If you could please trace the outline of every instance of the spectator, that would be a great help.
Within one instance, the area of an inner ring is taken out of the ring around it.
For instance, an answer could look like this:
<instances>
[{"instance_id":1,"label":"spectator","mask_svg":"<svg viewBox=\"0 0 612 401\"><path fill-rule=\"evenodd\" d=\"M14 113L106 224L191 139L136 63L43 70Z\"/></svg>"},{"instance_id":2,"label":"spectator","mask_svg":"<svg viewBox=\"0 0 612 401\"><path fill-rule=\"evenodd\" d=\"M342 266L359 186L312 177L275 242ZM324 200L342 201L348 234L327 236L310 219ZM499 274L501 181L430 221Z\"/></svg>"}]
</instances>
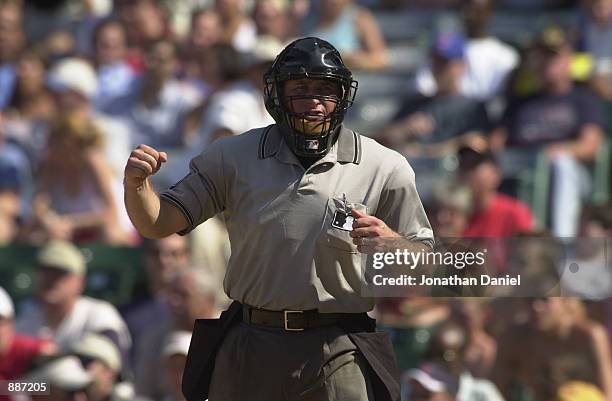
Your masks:
<instances>
[{"instance_id":1,"label":"spectator","mask_svg":"<svg viewBox=\"0 0 612 401\"><path fill-rule=\"evenodd\" d=\"M292 35L292 31L295 21L290 16L290 5L288 0L256 0L253 12L253 18L257 31L258 37L265 36L273 37L282 44L288 41Z\"/></svg>"},{"instance_id":2,"label":"spectator","mask_svg":"<svg viewBox=\"0 0 612 401\"><path fill-rule=\"evenodd\" d=\"M54 0L29 0L24 2L25 10L25 28L27 37L31 41L40 42L52 32L58 30L73 31L80 36L89 36L96 20L107 16L112 10L113 0L99 0L82 2L78 1Z\"/></svg>"},{"instance_id":3,"label":"spectator","mask_svg":"<svg viewBox=\"0 0 612 401\"><path fill-rule=\"evenodd\" d=\"M204 146L221 137L235 135L257 127L266 126L273 123L272 117L267 113L263 100L261 79L254 81L248 79L248 61L245 56L239 53L229 45L220 45L215 48L214 59L217 65L207 67L220 72L222 78L221 83L210 99L204 110L202 122L199 131L199 139ZM265 64L270 62L270 52L262 59L257 61L257 64ZM256 73L252 73L252 79Z\"/></svg>"},{"instance_id":4,"label":"spectator","mask_svg":"<svg viewBox=\"0 0 612 401\"><path fill-rule=\"evenodd\" d=\"M428 213L430 217L433 230L439 238L460 238L467 227L468 222L468 218L471 213L471 208L473 203L469 189L463 185L455 182L451 182L447 179L442 179L434 186L432 200Z\"/></svg>"},{"instance_id":5,"label":"spectator","mask_svg":"<svg viewBox=\"0 0 612 401\"><path fill-rule=\"evenodd\" d=\"M177 40L182 41L189 35L189 31L191 26L190 22L194 12L204 7L210 7L210 0L160 0L160 4L164 12L167 16L166 18L168 21L171 31L176 37Z\"/></svg>"},{"instance_id":6,"label":"spectator","mask_svg":"<svg viewBox=\"0 0 612 401\"><path fill-rule=\"evenodd\" d=\"M140 47L151 41L159 40L169 35L169 26L166 19L166 15L159 0L115 0L118 15L128 30L128 39L132 46Z\"/></svg>"},{"instance_id":7,"label":"spectator","mask_svg":"<svg viewBox=\"0 0 612 401\"><path fill-rule=\"evenodd\" d=\"M171 318L168 302L168 298L171 282L179 269L189 263L190 250L188 237L176 235L157 240L145 240L143 245L144 251L144 264L148 285L148 297L129 306L122 313L127 323L135 345L138 344L143 336L161 322L167 321Z\"/></svg>"},{"instance_id":8,"label":"spectator","mask_svg":"<svg viewBox=\"0 0 612 401\"><path fill-rule=\"evenodd\" d=\"M169 334L165 342L161 352L161 367L165 370L166 381L169 385L168 394L164 401L185 401L182 391L182 378L185 367L187 354L189 349L191 338L191 331L176 331Z\"/></svg>"},{"instance_id":9,"label":"spectator","mask_svg":"<svg viewBox=\"0 0 612 401\"><path fill-rule=\"evenodd\" d=\"M319 37L328 41L338 49L344 60L350 68L368 70L380 70L387 66L388 60L384 38L372 13L365 8L355 5L353 0L323 0L318 3L319 8L304 20L303 35Z\"/></svg>"},{"instance_id":10,"label":"spectator","mask_svg":"<svg viewBox=\"0 0 612 401\"><path fill-rule=\"evenodd\" d=\"M173 43L167 40L160 40L151 43L146 51L145 60L146 69L143 77L137 81L130 92L125 96L114 101L105 111L111 115L125 119L130 127L132 147L143 143L166 150L170 148L180 148L185 146L184 129L184 120L186 113L194 107L201 100L201 96L196 89L187 82L180 82L175 77L178 66L178 57L177 50Z\"/></svg>"},{"instance_id":11,"label":"spectator","mask_svg":"<svg viewBox=\"0 0 612 401\"><path fill-rule=\"evenodd\" d=\"M171 320L166 322L158 321L157 327L146 334L138 346L135 365L135 381L137 393L146 397L156 400L161 400L168 395L163 372L151 369L151 366L158 366L161 350L170 333L177 330L192 331L194 319L218 317L219 313L216 297L218 289L214 287L216 280L198 267L184 267L173 276L169 297L171 309Z\"/></svg>"},{"instance_id":12,"label":"spectator","mask_svg":"<svg viewBox=\"0 0 612 401\"><path fill-rule=\"evenodd\" d=\"M30 162L26 154L21 147L8 141L4 134L4 129L3 116L0 112L0 244L7 245L18 239L24 219L28 217L31 198L31 193L33 186L32 171Z\"/></svg>"},{"instance_id":13,"label":"spectator","mask_svg":"<svg viewBox=\"0 0 612 401\"><path fill-rule=\"evenodd\" d=\"M417 369L412 369L405 373L403 380L409 387L407 401L458 401L457 394L459 386L457 377L453 375L441 364L437 364L425 363Z\"/></svg>"},{"instance_id":14,"label":"spectator","mask_svg":"<svg viewBox=\"0 0 612 401\"><path fill-rule=\"evenodd\" d=\"M93 377L84 369L78 359L73 356L66 356L53 360L47 363L28 376L28 380L38 383L47 383L49 386L49 395L36 395L32 396L33 401L90 401L87 393L89 387L93 381Z\"/></svg>"},{"instance_id":15,"label":"spectator","mask_svg":"<svg viewBox=\"0 0 612 401\"><path fill-rule=\"evenodd\" d=\"M16 60L16 79L15 86L5 113L5 128L7 138L21 145L27 152L32 161L37 161L45 145L46 135L48 124L56 112L52 95L45 84L46 65L41 55L30 48L23 51Z\"/></svg>"},{"instance_id":16,"label":"spectator","mask_svg":"<svg viewBox=\"0 0 612 401\"><path fill-rule=\"evenodd\" d=\"M489 128L489 122L484 105L480 102L460 94L460 82L465 66L464 60L465 50L464 37L458 34L440 34L431 51L431 56L433 71L438 88L436 95L410 97L402 104L391 125L384 129L380 137L382 142L408 156L412 167L415 171L417 187L422 198L428 201L431 197L434 183L440 174L440 160L445 156L454 154L461 144L468 143L481 148L486 142L483 135Z\"/></svg>"},{"instance_id":17,"label":"spectator","mask_svg":"<svg viewBox=\"0 0 612 401\"><path fill-rule=\"evenodd\" d=\"M247 52L251 50L255 44L257 34L255 24L245 12L245 8L246 4L244 0L215 0L215 9L220 17L223 31L223 38L222 42L230 45L240 52Z\"/></svg>"},{"instance_id":18,"label":"spectator","mask_svg":"<svg viewBox=\"0 0 612 401\"><path fill-rule=\"evenodd\" d=\"M134 71L127 61L128 44L127 43L127 29L120 21L109 19L99 23L94 30L93 37L94 58L97 71L97 89L94 102L95 109L101 112L106 111L113 103L118 98L127 94L131 88L136 75Z\"/></svg>"},{"instance_id":19,"label":"spectator","mask_svg":"<svg viewBox=\"0 0 612 401\"><path fill-rule=\"evenodd\" d=\"M164 39L169 40L173 40L173 36L167 20L167 16L162 7L160 0L115 0L115 6L119 19L127 29L129 49L127 58L128 62L137 73L141 73L144 68L143 55L142 53L148 43Z\"/></svg>"},{"instance_id":20,"label":"spectator","mask_svg":"<svg viewBox=\"0 0 612 401\"><path fill-rule=\"evenodd\" d=\"M69 242L59 241L51 241L40 250L37 257L37 302L24 312L17 323L17 332L53 339L61 351L69 351L72 345L91 333L104 335L111 339L121 351L122 361L126 361L131 345L131 340L126 325L115 308L110 303L82 295L85 285L86 261L79 249Z\"/></svg>"},{"instance_id":21,"label":"spectator","mask_svg":"<svg viewBox=\"0 0 612 401\"><path fill-rule=\"evenodd\" d=\"M44 39L39 42L40 50L44 56L46 61L50 63L56 62L64 58L74 57L77 56L76 41L76 37L68 30L55 30L45 35Z\"/></svg>"},{"instance_id":22,"label":"spectator","mask_svg":"<svg viewBox=\"0 0 612 401\"><path fill-rule=\"evenodd\" d=\"M561 277L561 284L564 290L564 295L575 296L585 299L594 300L604 300L612 297L612 274L608 260L612 250L609 238L612 238L612 205L608 204L595 205L589 204L583 207L579 235L567 250L564 262L559 264L559 273Z\"/></svg>"},{"instance_id":23,"label":"spectator","mask_svg":"<svg viewBox=\"0 0 612 401\"><path fill-rule=\"evenodd\" d=\"M93 380L88 389L88 401L123 401L134 400L134 389L130 382L120 382L122 367L121 356L119 351L114 343L106 337L95 334L89 334L77 343L72 346L71 353L79 358L83 366L91 376Z\"/></svg>"},{"instance_id":24,"label":"spectator","mask_svg":"<svg viewBox=\"0 0 612 401\"><path fill-rule=\"evenodd\" d=\"M475 377L484 378L489 377L494 364L497 350L497 344L493 338L486 332L485 328L488 315L490 310L485 299L477 298L464 298L455 300L452 304L453 310L453 318L465 327L467 338L468 340L463 351L462 365L465 370Z\"/></svg>"},{"instance_id":25,"label":"spectator","mask_svg":"<svg viewBox=\"0 0 612 401\"><path fill-rule=\"evenodd\" d=\"M609 400L611 395L612 371L609 341L604 328L600 324L585 318L581 302L574 298L552 298L534 298L531 303L531 318L527 323L507 330L499 341L498 356L493 374L500 389L507 398L511 398L511 386L521 384L531 390L535 400L554 399L559 389L564 383L575 380L590 383L599 387Z\"/></svg>"},{"instance_id":26,"label":"spectator","mask_svg":"<svg viewBox=\"0 0 612 401\"><path fill-rule=\"evenodd\" d=\"M494 384L487 379L475 378L467 369L465 363L466 352L471 341L469 334L464 324L452 320L442 324L434 334L425 356L426 364L433 364L445 367L449 374L454 377L458 377L457 401L475 401L479 400L496 401L502 401L504 400Z\"/></svg>"},{"instance_id":27,"label":"spectator","mask_svg":"<svg viewBox=\"0 0 612 401\"><path fill-rule=\"evenodd\" d=\"M481 153L469 147L464 147L459 150L460 170L463 179L471 192L471 199L473 200L472 213L469 219L467 227L462 235L468 237L480 237L493 238L510 237L533 229L533 217L528 207L518 200L497 192L502 178L496 158L488 151Z\"/></svg>"},{"instance_id":28,"label":"spectator","mask_svg":"<svg viewBox=\"0 0 612 401\"><path fill-rule=\"evenodd\" d=\"M197 227L189 234L191 253L191 257L193 264L200 267L210 274L215 283L214 285L217 289L217 303L221 309L226 309L230 306L231 301L224 291L223 284L231 254L231 248L229 240L229 236L225 221L221 215L217 215Z\"/></svg>"},{"instance_id":29,"label":"spectator","mask_svg":"<svg viewBox=\"0 0 612 401\"><path fill-rule=\"evenodd\" d=\"M23 4L21 0L10 0L0 3L0 110L2 110L7 106L14 88L16 78L15 65L15 61L25 42L25 36L23 30Z\"/></svg>"},{"instance_id":30,"label":"spectator","mask_svg":"<svg viewBox=\"0 0 612 401\"><path fill-rule=\"evenodd\" d=\"M580 35L580 50L589 54L592 58L593 69L592 73L591 82L593 89L603 98L608 101L612 99L612 53L609 44L612 39L612 1L608 0L590 0L584 2L587 12L583 16Z\"/></svg>"},{"instance_id":31,"label":"spectator","mask_svg":"<svg viewBox=\"0 0 612 401\"><path fill-rule=\"evenodd\" d=\"M503 265L503 273L513 276L520 274L522 282L521 287L488 287L488 295L493 296L511 297L556 296L564 295L560 292L560 283L559 264L566 256L566 252L558 238L551 237L547 231L535 231L528 233L522 234L515 238L497 241L490 241L487 245L489 255L499 266Z\"/></svg>"},{"instance_id":32,"label":"spectator","mask_svg":"<svg viewBox=\"0 0 612 401\"><path fill-rule=\"evenodd\" d=\"M585 166L595 160L598 151L604 139L604 117L600 100L586 89L574 85L571 78L570 63L573 51L563 31L556 27L549 27L540 34L536 43L538 59L538 75L543 84L543 90L534 95L510 104L499 127L495 129L491 135L491 145L494 151L499 151L505 147L519 149L523 156L532 155L531 159L520 163L533 166L536 152L543 150L551 162L552 174L551 211L550 209L552 233L558 237L572 237L576 235L581 200L589 191L590 176Z\"/></svg>"},{"instance_id":33,"label":"spectator","mask_svg":"<svg viewBox=\"0 0 612 401\"><path fill-rule=\"evenodd\" d=\"M493 0L468 0L462 2L460 10L468 40L466 46L465 69L461 78L460 92L465 96L482 101L490 100L496 96L502 94L507 78L517 65L519 61L518 53L512 48L488 33L490 19L493 8ZM422 69L417 76L417 88L422 93L436 93L436 83L428 69Z\"/></svg>"},{"instance_id":34,"label":"spectator","mask_svg":"<svg viewBox=\"0 0 612 401\"><path fill-rule=\"evenodd\" d=\"M50 355L56 352L56 346L50 341L38 338L16 334L14 331L14 309L13 304L9 296L4 289L0 286L0 380L12 380L23 379L40 357ZM9 401L9 398L5 395L0 394L0 401Z\"/></svg>"},{"instance_id":35,"label":"spectator","mask_svg":"<svg viewBox=\"0 0 612 401\"><path fill-rule=\"evenodd\" d=\"M48 84L52 88L57 108L64 113L72 113L85 116L101 128L103 135L104 153L106 158L111 164L116 174L122 176L124 164L122 158L129 157L130 141L130 134L127 126L116 119L98 114L94 111L92 102L97 90L97 79L93 68L86 60L75 58L67 58L59 61L52 68L48 77Z\"/></svg>"},{"instance_id":36,"label":"spectator","mask_svg":"<svg viewBox=\"0 0 612 401\"><path fill-rule=\"evenodd\" d=\"M456 34L440 34L431 50L432 69L438 89L433 96L418 95L405 100L394 118L394 123L384 130L381 140L393 147L400 149L413 156L440 157L456 151L459 144L476 135L484 134L489 128L489 123L484 105L480 102L469 98L460 93L460 84L465 68L465 42L463 36Z\"/></svg>"},{"instance_id":37,"label":"spectator","mask_svg":"<svg viewBox=\"0 0 612 401\"><path fill-rule=\"evenodd\" d=\"M223 38L223 34L220 17L214 9L208 8L202 8L194 11L191 18L191 28L183 46L181 60L182 64L181 73L184 79L196 81L202 86L203 93L208 94L212 88L202 79L199 65L200 61L212 47L222 42Z\"/></svg>"},{"instance_id":38,"label":"spectator","mask_svg":"<svg viewBox=\"0 0 612 401\"><path fill-rule=\"evenodd\" d=\"M187 46L191 52L198 54L209 49L222 41L223 34L220 16L214 9L207 8L203 8L194 11L191 18L191 27L187 42Z\"/></svg>"},{"instance_id":39,"label":"spectator","mask_svg":"<svg viewBox=\"0 0 612 401\"><path fill-rule=\"evenodd\" d=\"M77 114L66 114L53 124L49 136L46 152L39 167L37 190L33 203L34 213L34 234L38 229L43 238L59 238L78 242L91 241L101 241L112 244L128 244L130 240L128 231L119 224L120 218L119 210L113 194L113 182L114 172L104 157L101 147L102 135L99 129L85 116Z\"/></svg>"}]
</instances>

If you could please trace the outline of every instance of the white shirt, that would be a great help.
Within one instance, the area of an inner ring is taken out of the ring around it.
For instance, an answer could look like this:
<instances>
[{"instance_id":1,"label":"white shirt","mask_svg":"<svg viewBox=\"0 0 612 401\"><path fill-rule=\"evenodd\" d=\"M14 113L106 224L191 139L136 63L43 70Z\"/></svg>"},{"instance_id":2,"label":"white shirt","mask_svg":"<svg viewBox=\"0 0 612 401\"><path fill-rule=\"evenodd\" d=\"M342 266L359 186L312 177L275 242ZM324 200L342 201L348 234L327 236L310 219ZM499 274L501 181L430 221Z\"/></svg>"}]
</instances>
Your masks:
<instances>
[{"instance_id":1,"label":"white shirt","mask_svg":"<svg viewBox=\"0 0 612 401\"><path fill-rule=\"evenodd\" d=\"M123 171L127 160L131 152L130 131L126 123L116 118L100 114L95 114L93 118L95 123L99 125L103 132L104 136L104 154L114 173L111 185L112 193L118 215L119 223L121 227L128 231L135 231L124 206L123 199L124 192L123 183Z\"/></svg>"},{"instance_id":2,"label":"white shirt","mask_svg":"<svg viewBox=\"0 0 612 401\"><path fill-rule=\"evenodd\" d=\"M94 299L83 295L77 300L71 313L66 316L55 331L50 327L41 308L37 305L21 314L21 318L16 323L16 331L25 334L53 339L61 351L67 351L77 342L88 334L109 331L116 333L121 347L126 350L131 347L131 337L124 321L114 306L106 301Z\"/></svg>"},{"instance_id":3,"label":"white shirt","mask_svg":"<svg viewBox=\"0 0 612 401\"><path fill-rule=\"evenodd\" d=\"M606 251L606 239L602 238L583 238L578 241L583 241L585 245L592 247L596 250L596 254L588 258L578 256L573 249L569 249L566 254L564 259L560 262L558 268L561 279L561 296L568 296L579 297L583 299L596 300L603 300L612 296L612 273L606 260L606 256L611 248Z\"/></svg>"},{"instance_id":4,"label":"white shirt","mask_svg":"<svg viewBox=\"0 0 612 401\"><path fill-rule=\"evenodd\" d=\"M214 131L220 129L226 129L237 135L255 128L267 126L274 123L274 121L265 108L262 93L247 81L240 81L214 94L209 105L204 111L203 122L200 132L200 139L204 146L211 142Z\"/></svg>"},{"instance_id":5,"label":"white shirt","mask_svg":"<svg viewBox=\"0 0 612 401\"><path fill-rule=\"evenodd\" d=\"M468 372L464 372L460 375L459 390L457 396L457 401L504 401L504 399L495 385L490 380L475 378Z\"/></svg>"},{"instance_id":6,"label":"white shirt","mask_svg":"<svg viewBox=\"0 0 612 401\"><path fill-rule=\"evenodd\" d=\"M257 31L254 23L250 20L244 20L238 28L232 40L232 46L237 50L241 52L249 52L254 48L257 41Z\"/></svg>"},{"instance_id":7,"label":"white shirt","mask_svg":"<svg viewBox=\"0 0 612 401\"><path fill-rule=\"evenodd\" d=\"M479 100L486 100L490 99L502 91L507 77L513 69L517 66L519 59L518 53L510 46L493 37L468 40L465 57L466 69L461 82L461 94ZM428 65L417 72L416 83L418 91L426 96L436 94L437 88L431 69Z\"/></svg>"},{"instance_id":8,"label":"white shirt","mask_svg":"<svg viewBox=\"0 0 612 401\"><path fill-rule=\"evenodd\" d=\"M131 142L130 148L145 143L151 146L164 149L182 146L182 132L185 115L191 110L202 100L202 96L192 84L172 79L166 82L158 95L157 103L146 107L140 100L143 81L136 83L132 91L127 95L117 99L106 110L108 114L124 120L130 131L128 138Z\"/></svg>"}]
</instances>

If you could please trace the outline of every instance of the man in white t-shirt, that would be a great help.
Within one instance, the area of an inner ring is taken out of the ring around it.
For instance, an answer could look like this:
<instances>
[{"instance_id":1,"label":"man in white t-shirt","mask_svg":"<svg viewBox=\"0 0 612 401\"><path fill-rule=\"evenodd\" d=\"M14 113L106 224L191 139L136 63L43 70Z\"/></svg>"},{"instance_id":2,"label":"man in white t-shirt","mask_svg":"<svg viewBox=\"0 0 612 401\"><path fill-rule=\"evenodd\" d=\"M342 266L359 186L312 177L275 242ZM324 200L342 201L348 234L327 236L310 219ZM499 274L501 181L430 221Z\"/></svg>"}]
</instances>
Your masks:
<instances>
[{"instance_id":1,"label":"man in white t-shirt","mask_svg":"<svg viewBox=\"0 0 612 401\"><path fill-rule=\"evenodd\" d=\"M61 351L67 351L77 342L90 333L97 333L108 337L117 345L121 352L123 360L126 361L131 344L131 339L126 325L114 306L107 302L81 295L85 286L86 264L85 259L80 250L71 243L57 240L50 242L40 250L37 258L38 270L38 303L22 313L16 324L17 331L21 333L51 338Z\"/></svg>"},{"instance_id":2,"label":"man in white t-shirt","mask_svg":"<svg viewBox=\"0 0 612 401\"><path fill-rule=\"evenodd\" d=\"M255 48L252 53L247 56L238 52L229 45L221 45L217 47L219 68L223 75L224 85L211 97L209 105L205 109L199 134L200 139L205 146L219 137L237 135L257 127L267 126L275 122L267 111L263 101L263 84L261 77L271 64L276 56L282 49L282 44L266 44L262 43ZM231 65L241 63L241 69Z\"/></svg>"},{"instance_id":3,"label":"man in white t-shirt","mask_svg":"<svg viewBox=\"0 0 612 401\"><path fill-rule=\"evenodd\" d=\"M465 28L466 35L469 39L466 46L465 62L466 66L461 85L461 93L468 97L483 101L490 100L503 91L507 78L517 65L519 61L518 53L511 47L488 33L488 24L492 10L491 0L468 0L463 3L461 13ZM417 74L416 80L417 90L423 94L430 95L436 93L437 87L431 69L427 67L420 70Z\"/></svg>"}]
</instances>

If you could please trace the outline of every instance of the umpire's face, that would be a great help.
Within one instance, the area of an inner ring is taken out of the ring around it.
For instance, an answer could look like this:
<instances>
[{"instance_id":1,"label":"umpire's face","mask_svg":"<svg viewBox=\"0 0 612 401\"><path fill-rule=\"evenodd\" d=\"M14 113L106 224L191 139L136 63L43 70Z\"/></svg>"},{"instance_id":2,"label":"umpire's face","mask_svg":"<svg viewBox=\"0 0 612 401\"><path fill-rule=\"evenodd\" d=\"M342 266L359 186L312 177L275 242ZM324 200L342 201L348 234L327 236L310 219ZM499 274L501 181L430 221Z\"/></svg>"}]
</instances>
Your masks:
<instances>
[{"instance_id":1,"label":"umpire's face","mask_svg":"<svg viewBox=\"0 0 612 401\"><path fill-rule=\"evenodd\" d=\"M283 97L289 110L296 115L294 125L298 130L307 135L319 135L324 132L329 128L329 116L336 108L341 96L341 89L338 84L332 81L323 79L300 79L285 81L283 87Z\"/></svg>"}]
</instances>

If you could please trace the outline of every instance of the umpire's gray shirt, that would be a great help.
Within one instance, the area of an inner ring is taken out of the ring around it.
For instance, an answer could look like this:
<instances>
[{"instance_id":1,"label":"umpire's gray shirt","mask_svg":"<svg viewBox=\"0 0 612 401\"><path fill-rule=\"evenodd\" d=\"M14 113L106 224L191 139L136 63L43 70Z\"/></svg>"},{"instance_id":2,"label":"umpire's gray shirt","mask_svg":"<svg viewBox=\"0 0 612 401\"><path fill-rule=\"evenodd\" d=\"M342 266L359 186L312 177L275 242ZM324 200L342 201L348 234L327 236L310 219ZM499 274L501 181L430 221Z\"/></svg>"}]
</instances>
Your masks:
<instances>
[{"instance_id":1,"label":"umpire's gray shirt","mask_svg":"<svg viewBox=\"0 0 612 401\"><path fill-rule=\"evenodd\" d=\"M364 312L373 309L373 299L361 297L361 255L353 244L349 232L331 226L336 209L343 209L342 194L346 193L347 199L356 209L366 211L384 221L390 228L406 237L433 244L433 234L415 187L414 172L403 156L343 127L338 140L328 154L305 171L302 165L285 142L276 126L255 129L238 136L220 139L205 149L203 153L191 161L189 174L161 195L162 199L176 205L185 215L190 225L185 233L219 212L224 212L231 244L231 255L224 283L225 290L230 298L252 306L273 310L297 310L318 309L323 312Z\"/></svg>"}]
</instances>

